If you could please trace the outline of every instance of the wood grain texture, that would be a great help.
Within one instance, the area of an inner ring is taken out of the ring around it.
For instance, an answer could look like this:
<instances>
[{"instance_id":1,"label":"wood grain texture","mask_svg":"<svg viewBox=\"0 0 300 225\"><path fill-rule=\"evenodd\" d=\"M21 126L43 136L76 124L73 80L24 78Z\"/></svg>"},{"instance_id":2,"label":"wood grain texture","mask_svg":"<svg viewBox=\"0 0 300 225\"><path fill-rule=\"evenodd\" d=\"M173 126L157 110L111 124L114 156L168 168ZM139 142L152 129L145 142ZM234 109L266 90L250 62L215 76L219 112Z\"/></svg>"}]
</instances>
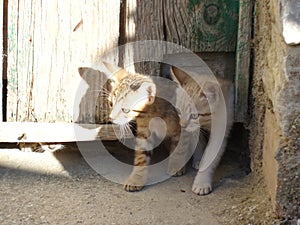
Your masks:
<instances>
[{"instance_id":1,"label":"wood grain texture","mask_svg":"<svg viewBox=\"0 0 300 225\"><path fill-rule=\"evenodd\" d=\"M166 0L162 1L158 0L141 1L133 0L127 0L126 3L124 21L124 38L121 39L129 42L143 40L162 40L172 42L178 44L195 52L234 52L236 49L236 38L238 18L238 0ZM142 73L156 75L159 73L159 63L147 62L135 64L135 71ZM134 62L136 57L135 55L140 53L127 50L125 55L126 61ZM146 53L140 52L141 55Z\"/></svg>"},{"instance_id":2,"label":"wood grain texture","mask_svg":"<svg viewBox=\"0 0 300 225\"><path fill-rule=\"evenodd\" d=\"M124 32L126 42L138 41L151 40L164 40L163 21L163 1L159 0L140 1L138 0L127 0L126 2L125 15L126 13L125 21L121 21L125 24L125 34ZM137 62L135 65L135 71L140 73L152 75L159 75L159 64L154 62ZM131 63L136 62L139 57L139 54L146 54L142 51L135 51L131 49L126 49L126 53L124 55L124 60Z\"/></svg>"},{"instance_id":3,"label":"wood grain texture","mask_svg":"<svg viewBox=\"0 0 300 225\"><path fill-rule=\"evenodd\" d=\"M208 52L217 51L234 52L236 49L236 38L238 22L238 16L239 0L166 0L162 1L158 0L141 1L133 0L127 0L126 3L125 27L125 36L124 40L128 41L147 40L164 40L179 44L195 52Z\"/></svg>"},{"instance_id":4,"label":"wood grain texture","mask_svg":"<svg viewBox=\"0 0 300 225\"><path fill-rule=\"evenodd\" d=\"M0 81L0 122L2 122L3 118L3 114L2 116L3 110L2 100L3 98L2 94L3 86L3 66L3 60L4 58L3 53L4 55L3 48L3 42L4 44L3 35L3 23L4 22L0 23L0 44L0 72L1 76ZM4 6L4 1L2 0L0 0L0 18L4 18L3 14Z\"/></svg>"},{"instance_id":5,"label":"wood grain texture","mask_svg":"<svg viewBox=\"0 0 300 225\"><path fill-rule=\"evenodd\" d=\"M48 143L59 142L57 143L66 142L86 141L103 140L118 140L118 136L120 132L119 126L115 125L95 125L87 124L65 123L44 123L22 122L2 122L0 125L0 142L11 143L16 143L20 142L29 143L44 142ZM123 138L133 138L132 133L128 131Z\"/></svg>"},{"instance_id":6,"label":"wood grain texture","mask_svg":"<svg viewBox=\"0 0 300 225\"><path fill-rule=\"evenodd\" d=\"M9 25L8 86L8 121L68 122L76 121L73 117L74 102L81 79L76 68L85 65L95 64L102 54L107 50L117 46L119 35L119 14L120 2L116 0L93 0L89 1L79 0L75 2L70 0L39 1L35 0L26 1L10 0L9 5ZM87 107L83 114L95 109Z\"/></svg>"},{"instance_id":7,"label":"wood grain texture","mask_svg":"<svg viewBox=\"0 0 300 225\"><path fill-rule=\"evenodd\" d=\"M172 63L176 62L177 65L181 65L182 68L186 68L188 71L192 67L194 71L198 72L199 75L203 75L212 74L218 77L225 78L233 82L234 78L235 68L235 53L209 53L206 52L202 53L196 53L203 61L202 65L199 61L194 61L194 57L192 57L187 53L174 54L170 55L165 55L165 60L171 64ZM169 65L163 63L162 68L162 73L167 74L169 73ZM197 67L199 70L197 71Z\"/></svg>"},{"instance_id":8,"label":"wood grain texture","mask_svg":"<svg viewBox=\"0 0 300 225\"><path fill-rule=\"evenodd\" d=\"M166 36L166 40L171 42L176 43L192 50L191 47L192 46L191 42L192 20L192 16L195 16L193 15L189 15L188 9L187 8L188 0L177 0L173 1L167 0L165 1L164 2L164 27Z\"/></svg>"},{"instance_id":9,"label":"wood grain texture","mask_svg":"<svg viewBox=\"0 0 300 225\"><path fill-rule=\"evenodd\" d=\"M238 36L238 40L236 54L236 65L235 88L235 122L247 122L248 105L249 89L249 83L250 61L250 53L251 31L251 26L252 9L253 5L251 0L241 0L240 3L239 21Z\"/></svg>"},{"instance_id":10,"label":"wood grain texture","mask_svg":"<svg viewBox=\"0 0 300 225\"><path fill-rule=\"evenodd\" d=\"M79 0L75 2L68 0L39 1L35 0L25 1L9 0L8 34L8 84L7 115L8 121L61 122L70 122L79 121L83 123L105 122L107 109L103 99L97 97L95 84L103 82L99 77L92 80L93 88L87 86L85 90L77 89L82 80L78 74L77 67L99 63L100 56L107 50L117 46L120 39L122 43L143 40L164 40L173 42L181 45L196 52L234 52L236 48L236 30L239 21L239 41L237 49L237 54L236 101L236 121L242 121L246 112L247 104L246 91L248 91L249 45L249 24L251 20L246 4L249 0L241 1L240 18L238 22L238 0L151 0L147 1L131 0L122 1L122 9L118 0ZM142 62L135 65L135 71L146 74L159 75L160 65L154 62ZM126 49L119 54L120 65L134 63L143 51L134 52L130 49ZM77 98L81 98L86 92L85 101L79 107L79 118L74 117L74 102ZM120 10L123 17L120 20Z\"/></svg>"},{"instance_id":11,"label":"wood grain texture","mask_svg":"<svg viewBox=\"0 0 300 225\"><path fill-rule=\"evenodd\" d=\"M195 52L234 52L236 47L236 36L238 21L238 9L239 1L235 0L163 0L164 18L164 27L166 40L172 42L179 44Z\"/></svg>"}]
</instances>

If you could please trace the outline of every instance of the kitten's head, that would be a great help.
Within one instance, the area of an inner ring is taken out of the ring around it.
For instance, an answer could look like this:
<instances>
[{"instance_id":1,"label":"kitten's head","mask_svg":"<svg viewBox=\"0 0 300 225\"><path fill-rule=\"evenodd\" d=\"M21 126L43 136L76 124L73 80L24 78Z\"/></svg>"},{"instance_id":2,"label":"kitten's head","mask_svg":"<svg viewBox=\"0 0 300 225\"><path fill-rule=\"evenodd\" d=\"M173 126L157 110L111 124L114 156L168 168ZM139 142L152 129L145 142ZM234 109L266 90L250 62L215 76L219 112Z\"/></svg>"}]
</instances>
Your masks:
<instances>
[{"instance_id":1,"label":"kitten's head","mask_svg":"<svg viewBox=\"0 0 300 225\"><path fill-rule=\"evenodd\" d=\"M152 80L148 77L144 75L138 74L134 74L128 73L125 69L114 66L108 63L103 63L107 69L111 74L109 78L111 82L112 89L109 98L110 105L111 107L110 120L114 123L122 125L126 124L135 119L139 114L144 112L149 105L153 104L155 99L156 91L156 86Z\"/></svg>"},{"instance_id":2,"label":"kitten's head","mask_svg":"<svg viewBox=\"0 0 300 225\"><path fill-rule=\"evenodd\" d=\"M219 101L220 95L220 89L217 83L212 81L213 80L205 79L201 80L201 86L195 81L185 72L175 67L171 67L171 75L174 81L175 81L180 85L177 90L176 107L179 111L180 123L182 127L191 132L199 129L199 126L207 128L210 127L211 121L211 115L215 107Z\"/></svg>"}]
</instances>

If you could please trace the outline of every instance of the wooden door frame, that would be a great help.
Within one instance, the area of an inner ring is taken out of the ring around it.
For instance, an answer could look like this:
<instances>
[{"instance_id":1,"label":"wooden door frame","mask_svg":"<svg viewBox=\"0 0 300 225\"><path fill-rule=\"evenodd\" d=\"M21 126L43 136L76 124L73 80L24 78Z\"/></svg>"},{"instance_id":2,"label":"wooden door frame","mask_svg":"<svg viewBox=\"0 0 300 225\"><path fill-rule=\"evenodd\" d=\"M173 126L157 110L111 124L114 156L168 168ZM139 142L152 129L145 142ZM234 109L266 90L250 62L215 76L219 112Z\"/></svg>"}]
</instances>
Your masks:
<instances>
[{"instance_id":1,"label":"wooden door frame","mask_svg":"<svg viewBox=\"0 0 300 225\"><path fill-rule=\"evenodd\" d=\"M253 0L240 0L239 15L238 32L236 54L236 62L235 85L235 102L234 106L235 112L234 111L235 116L234 121L237 122L248 123L249 118L248 113L248 107L249 91L252 91L249 89L250 79L250 68L251 44L252 24L252 20Z\"/></svg>"},{"instance_id":2,"label":"wooden door frame","mask_svg":"<svg viewBox=\"0 0 300 225\"><path fill-rule=\"evenodd\" d=\"M0 86L0 110L1 108L0 115L0 123L3 119L3 98L2 94L3 86L3 76L4 70L3 72L4 56L4 28L3 30L4 24L4 19L2 23L0 23L0 38L1 42L0 47L0 55L1 53L0 62L0 69L1 73ZM4 18L4 1L6 0L0 0L0 18Z\"/></svg>"}]
</instances>

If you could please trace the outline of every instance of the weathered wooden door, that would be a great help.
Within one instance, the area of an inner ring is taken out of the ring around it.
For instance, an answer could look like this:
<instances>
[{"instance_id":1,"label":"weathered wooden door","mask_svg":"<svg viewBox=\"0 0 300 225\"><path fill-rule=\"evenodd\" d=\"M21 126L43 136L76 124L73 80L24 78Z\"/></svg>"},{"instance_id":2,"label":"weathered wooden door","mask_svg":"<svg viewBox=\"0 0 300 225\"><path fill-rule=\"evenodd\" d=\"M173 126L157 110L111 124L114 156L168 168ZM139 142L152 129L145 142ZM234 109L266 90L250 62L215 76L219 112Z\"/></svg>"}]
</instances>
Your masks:
<instances>
[{"instance_id":1,"label":"weathered wooden door","mask_svg":"<svg viewBox=\"0 0 300 225\"><path fill-rule=\"evenodd\" d=\"M3 97L2 93L3 87L3 78L1 75L0 84L0 110L1 108L0 115L0 123L3 119ZM0 73L3 74L3 56L4 52L3 47L3 42L1 42L2 44L0 46L0 56L1 54L0 61ZM3 0L0 0L0 18L4 18L4 4ZM3 24L5 23L0 23L0 41L4 40L3 39Z\"/></svg>"},{"instance_id":2,"label":"weathered wooden door","mask_svg":"<svg viewBox=\"0 0 300 225\"><path fill-rule=\"evenodd\" d=\"M7 121L58 122L74 122L73 114L74 108L74 99L77 95L77 89L81 80L77 70L81 66L97 62L98 57L107 50L117 46L119 37L119 22L120 0L92 0L88 1L56 0L46 1L30 0L26 1L10 0L5 0L8 4L8 23L7 81ZM89 121L91 112L83 112L86 116L83 120ZM101 123L101 115L96 115ZM86 109L91 109L87 105Z\"/></svg>"},{"instance_id":3,"label":"weathered wooden door","mask_svg":"<svg viewBox=\"0 0 300 225\"><path fill-rule=\"evenodd\" d=\"M39 1L35 0L22 1L14 0L0 0L1 5L7 5L8 14L4 21L7 38L3 42L8 45L3 60L8 65L2 76L8 84L3 87L7 92L7 96L3 96L7 102L5 115L8 121L17 122L75 122L73 105L79 83L82 81L77 71L77 67L93 63L96 64L101 54L114 47L128 42L142 40L160 40L172 42L183 46L197 53L203 58L216 74L235 80L235 121L244 122L247 114L249 67L249 54L251 23L251 0L149 0L145 1L135 0L92 0L88 1L80 0L76 1L66 0ZM87 100L79 122L88 122L95 121L99 123L105 122L105 117L99 101L97 110L92 108ZM159 66L145 63L143 69L149 73L158 72ZM100 82L96 79L94 83Z\"/></svg>"}]
</instances>

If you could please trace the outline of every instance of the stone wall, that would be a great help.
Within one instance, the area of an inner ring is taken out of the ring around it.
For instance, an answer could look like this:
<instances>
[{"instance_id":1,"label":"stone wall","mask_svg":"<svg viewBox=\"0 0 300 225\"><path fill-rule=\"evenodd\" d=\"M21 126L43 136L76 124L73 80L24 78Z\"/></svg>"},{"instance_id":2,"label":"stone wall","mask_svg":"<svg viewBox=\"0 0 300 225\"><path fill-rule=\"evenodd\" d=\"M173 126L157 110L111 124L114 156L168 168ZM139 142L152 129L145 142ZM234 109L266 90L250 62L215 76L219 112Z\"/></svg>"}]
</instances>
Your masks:
<instances>
[{"instance_id":1,"label":"stone wall","mask_svg":"<svg viewBox=\"0 0 300 225\"><path fill-rule=\"evenodd\" d=\"M263 1L257 0L255 4L254 15L255 19L254 26L254 72L252 84L251 111L251 123L250 127L251 131L250 145L252 162L252 169L254 174L258 180L263 179L267 185L271 198L274 210L278 217L293 219L299 217L300 191L300 95L300 0L267 0Z\"/></svg>"}]
</instances>

